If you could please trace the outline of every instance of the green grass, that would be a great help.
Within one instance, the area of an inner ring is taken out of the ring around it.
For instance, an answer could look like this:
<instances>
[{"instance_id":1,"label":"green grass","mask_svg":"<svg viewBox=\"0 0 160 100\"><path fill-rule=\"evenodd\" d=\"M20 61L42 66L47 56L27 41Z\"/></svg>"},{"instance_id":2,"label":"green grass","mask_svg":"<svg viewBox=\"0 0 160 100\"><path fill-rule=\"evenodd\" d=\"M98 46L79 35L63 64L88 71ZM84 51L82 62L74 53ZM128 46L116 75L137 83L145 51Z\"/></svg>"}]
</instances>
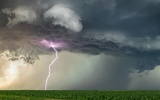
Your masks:
<instances>
[{"instance_id":1,"label":"green grass","mask_svg":"<svg viewBox=\"0 0 160 100\"><path fill-rule=\"evenodd\" d=\"M160 91L76 91L78 90L72 91L28 91L23 90L21 91L0 91L0 100L63 100L61 99L68 100L160 100Z\"/></svg>"}]
</instances>

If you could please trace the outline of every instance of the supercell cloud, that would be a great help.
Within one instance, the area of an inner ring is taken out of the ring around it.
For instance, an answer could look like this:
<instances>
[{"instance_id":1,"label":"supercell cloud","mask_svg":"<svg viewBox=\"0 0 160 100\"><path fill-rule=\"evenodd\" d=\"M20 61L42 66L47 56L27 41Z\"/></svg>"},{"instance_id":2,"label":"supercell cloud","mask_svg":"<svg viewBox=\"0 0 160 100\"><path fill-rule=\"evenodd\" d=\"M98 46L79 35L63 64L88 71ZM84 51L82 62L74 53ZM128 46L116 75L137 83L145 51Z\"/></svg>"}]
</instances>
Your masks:
<instances>
[{"instance_id":1,"label":"supercell cloud","mask_svg":"<svg viewBox=\"0 0 160 100\"><path fill-rule=\"evenodd\" d=\"M160 3L155 0L154 1L148 0L82 0L21 0L2 0L0 6L1 13L0 14L0 52L4 55L10 56L10 59L15 60L22 59L28 63L33 63L41 55L48 54L54 51L50 48L46 48L40 44L42 40L45 40L65 44L59 48L57 48L59 52L64 50L77 53L81 53L95 55L102 54L121 57L128 57L135 61L135 65L134 68L140 71L149 70L160 64L159 58L160 54L160 35L159 37L160 29L159 23L160 21ZM5 51L10 52L5 55Z\"/></svg>"}]
</instances>

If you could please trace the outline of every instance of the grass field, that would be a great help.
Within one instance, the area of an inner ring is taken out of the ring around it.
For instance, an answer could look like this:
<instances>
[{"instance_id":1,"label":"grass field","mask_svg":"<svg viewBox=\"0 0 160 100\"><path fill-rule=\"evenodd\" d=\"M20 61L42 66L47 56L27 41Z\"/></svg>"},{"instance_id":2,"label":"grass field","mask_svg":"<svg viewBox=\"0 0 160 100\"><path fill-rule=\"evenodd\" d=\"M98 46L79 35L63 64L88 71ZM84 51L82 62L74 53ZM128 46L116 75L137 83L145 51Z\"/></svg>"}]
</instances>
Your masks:
<instances>
[{"instance_id":1,"label":"grass field","mask_svg":"<svg viewBox=\"0 0 160 100\"><path fill-rule=\"evenodd\" d=\"M0 91L0 100L63 100L61 99L66 100L160 100L160 91L28 91L22 90L24 91Z\"/></svg>"}]
</instances>

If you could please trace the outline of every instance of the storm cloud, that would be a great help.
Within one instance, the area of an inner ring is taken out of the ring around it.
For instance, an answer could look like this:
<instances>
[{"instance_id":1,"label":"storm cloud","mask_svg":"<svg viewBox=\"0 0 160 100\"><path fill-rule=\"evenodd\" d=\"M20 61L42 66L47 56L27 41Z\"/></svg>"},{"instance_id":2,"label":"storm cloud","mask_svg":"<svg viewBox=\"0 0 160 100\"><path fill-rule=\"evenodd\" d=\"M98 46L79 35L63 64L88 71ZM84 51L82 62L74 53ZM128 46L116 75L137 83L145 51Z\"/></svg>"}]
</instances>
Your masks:
<instances>
[{"instance_id":1,"label":"storm cloud","mask_svg":"<svg viewBox=\"0 0 160 100\"><path fill-rule=\"evenodd\" d=\"M92 55L97 55L102 54L130 58L135 61L135 69L141 71L154 69L155 66L160 64L159 58L160 54L160 44L159 46L160 38L159 34L160 32L160 27L159 23L160 19L160 3L155 0L154 1L148 0L82 0L80 1L78 0L30 0L26 1L22 0L2 0L0 6L1 13L0 14L0 46L1 44L0 52L4 54L5 51L9 51L11 53L5 55L9 56L12 60L23 59L29 63L33 63L39 57L37 56L51 53L53 50L49 48L43 48L39 43L40 40L44 39L55 42L65 42L66 46L58 49L58 51L68 51L78 53L82 53Z\"/></svg>"}]
</instances>

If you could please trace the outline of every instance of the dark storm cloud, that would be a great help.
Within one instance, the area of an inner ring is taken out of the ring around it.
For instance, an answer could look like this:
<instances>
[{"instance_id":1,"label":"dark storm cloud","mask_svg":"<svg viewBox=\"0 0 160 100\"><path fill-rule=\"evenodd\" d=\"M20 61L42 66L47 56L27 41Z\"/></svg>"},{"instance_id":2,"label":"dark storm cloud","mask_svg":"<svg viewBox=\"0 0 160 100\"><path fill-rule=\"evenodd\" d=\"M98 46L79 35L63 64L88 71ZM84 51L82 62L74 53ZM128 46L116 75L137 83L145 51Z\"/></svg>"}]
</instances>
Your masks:
<instances>
[{"instance_id":1,"label":"dark storm cloud","mask_svg":"<svg viewBox=\"0 0 160 100\"><path fill-rule=\"evenodd\" d=\"M37 55L35 58L40 54L45 54L52 50L47 50L39 46L36 42L41 39L45 39L55 41L62 41L66 43L68 47L60 48L59 50L65 50L73 52L91 54L95 55L103 53L107 55L133 57L136 62L137 69L141 71L153 69L155 65L159 65L160 48L160 44L159 46L160 39L159 35L160 31L160 27L159 23L160 19L160 3L155 0L90 0L39 0L2 0L0 6L1 11L0 17L1 51L9 50L18 56L22 54L25 55L25 60L30 59L32 60L30 55ZM67 13L69 16L65 16ZM15 51L18 52L18 53L13 52Z\"/></svg>"}]
</instances>

